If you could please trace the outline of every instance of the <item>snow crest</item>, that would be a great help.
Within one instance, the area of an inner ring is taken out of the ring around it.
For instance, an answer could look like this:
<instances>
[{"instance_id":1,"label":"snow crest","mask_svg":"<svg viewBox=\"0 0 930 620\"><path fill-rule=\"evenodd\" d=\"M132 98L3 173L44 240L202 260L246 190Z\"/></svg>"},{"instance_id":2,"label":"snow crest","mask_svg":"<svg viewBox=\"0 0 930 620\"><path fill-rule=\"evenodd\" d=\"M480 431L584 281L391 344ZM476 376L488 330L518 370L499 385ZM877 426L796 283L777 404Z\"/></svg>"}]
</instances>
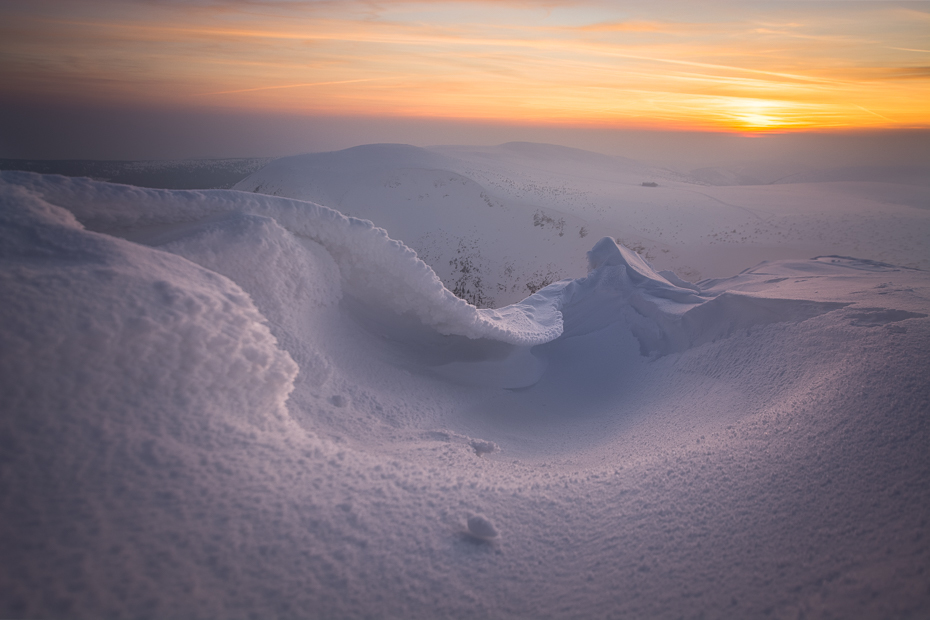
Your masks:
<instances>
[{"instance_id":1,"label":"snow crest","mask_svg":"<svg viewBox=\"0 0 930 620\"><path fill-rule=\"evenodd\" d=\"M233 427L251 430L279 429L288 424L286 405L298 368L287 352L280 347L247 294L233 281L176 256L83 229L71 214L18 187L0 184L0 297L0 322L5 328L0 334L0 372L4 379L3 410L15 418L19 413L62 433L61 441L85 410L106 410L125 425L138 423L154 434L170 433L177 439L195 443L210 442L210 429ZM179 411L224 411L223 416L191 418ZM42 394L42 406L35 406L35 394Z\"/></svg>"},{"instance_id":2,"label":"snow crest","mask_svg":"<svg viewBox=\"0 0 930 620\"><path fill-rule=\"evenodd\" d=\"M23 187L47 202L68 209L86 228L129 238L156 238L159 231L188 224L192 227L233 214L246 214L268 218L299 239L311 240L326 249L339 269L341 290L351 296L389 309L398 314L412 314L429 326L444 334L496 340L515 345L535 345L553 340L563 332L558 297L539 295L501 309L478 309L448 291L431 268L403 243L389 238L387 232L368 221L349 217L327 207L302 201L227 190L189 191L147 189L103 183L81 178L69 178L17 172L4 172L1 177L5 182ZM332 289L332 282L323 284Z\"/></svg>"},{"instance_id":3,"label":"snow crest","mask_svg":"<svg viewBox=\"0 0 930 620\"><path fill-rule=\"evenodd\" d=\"M368 309L368 314L411 316L442 335L494 341L524 349L561 338L584 335L620 322L635 335L643 355L681 351L753 325L802 320L841 307L845 304L764 298L749 291L728 291L709 280L700 287L683 281L670 272L657 272L645 259L608 237L601 238L588 253L588 276L554 283L517 303L496 309L479 309L452 294L415 252L367 220L348 217L328 207L304 201L229 190L190 191L145 189L74 178L5 171L1 177L8 187L55 212L53 218L74 218L89 229L138 241L184 257L212 271L227 276L251 294L265 318L291 332L300 314L335 303L345 294ZM495 349L481 365L467 364L468 374L453 359L440 372L453 371L460 378L472 374L478 384L529 385L537 379L544 365L526 351L511 351L503 356Z\"/></svg>"}]
</instances>

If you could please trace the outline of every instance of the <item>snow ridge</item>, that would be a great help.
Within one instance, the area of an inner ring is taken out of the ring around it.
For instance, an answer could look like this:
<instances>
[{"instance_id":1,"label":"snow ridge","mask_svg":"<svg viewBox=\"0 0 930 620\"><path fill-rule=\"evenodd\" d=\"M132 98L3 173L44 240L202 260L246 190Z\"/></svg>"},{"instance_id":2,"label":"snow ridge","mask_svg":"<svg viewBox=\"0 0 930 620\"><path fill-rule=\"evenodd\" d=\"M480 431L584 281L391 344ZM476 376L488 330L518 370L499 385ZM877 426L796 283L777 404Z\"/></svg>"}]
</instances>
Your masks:
<instances>
[{"instance_id":1,"label":"snow ridge","mask_svg":"<svg viewBox=\"0 0 930 620\"><path fill-rule=\"evenodd\" d=\"M244 213L269 217L295 236L309 239L323 246L339 266L343 291L350 295L378 303L399 314L412 314L441 333L476 338L488 338L516 345L534 345L550 341L559 336L562 330L557 298L545 294L501 309L477 309L448 291L430 267L417 257L415 252L400 242L389 238L387 232L368 221L344 216L337 211L314 203L229 190L184 191L147 189L102 183L82 178L70 178L19 172L3 172L0 180L21 186L50 203L65 208L89 229L129 237L184 223L192 224L231 213Z\"/></svg>"},{"instance_id":2,"label":"snow ridge","mask_svg":"<svg viewBox=\"0 0 930 620\"><path fill-rule=\"evenodd\" d=\"M205 251L212 245L223 248L231 237L251 236L276 248L260 258L258 247L250 251L258 262L284 262L273 270L282 274L287 264L302 261L304 271L313 271L320 261L307 263L296 247L302 238L323 247L339 269L338 281L321 270L303 284L290 286L313 291L265 294L260 297L302 305L326 304L344 294L379 313L410 315L441 334L496 341L520 347L541 345L559 338L588 334L617 322L624 323L639 341L642 355L664 354L707 342L740 326L802 320L842 306L837 304L755 298L748 293L737 294L705 285L703 289L666 272L659 273L642 257L605 236L588 253L588 276L554 282L521 301L498 309L477 309L448 290L428 265L411 249L368 220L347 217L333 209L310 202L231 190L192 191L147 189L96 182L92 180L3 171L1 179L70 212L88 228L146 242L245 282L249 271L271 267L254 265L226 273ZM538 372L520 373L520 384ZM212 243L202 237L211 234L219 238ZM278 316L286 312L283 306L273 313Z\"/></svg>"}]
</instances>

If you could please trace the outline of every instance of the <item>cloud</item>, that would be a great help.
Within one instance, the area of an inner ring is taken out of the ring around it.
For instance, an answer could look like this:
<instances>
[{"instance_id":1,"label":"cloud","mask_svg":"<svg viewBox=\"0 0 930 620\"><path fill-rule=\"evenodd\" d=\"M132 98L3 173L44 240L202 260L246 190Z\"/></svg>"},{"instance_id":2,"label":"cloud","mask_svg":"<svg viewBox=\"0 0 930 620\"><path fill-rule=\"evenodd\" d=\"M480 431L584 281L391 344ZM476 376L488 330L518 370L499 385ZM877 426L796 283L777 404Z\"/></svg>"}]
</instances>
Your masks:
<instances>
[{"instance_id":1,"label":"cloud","mask_svg":"<svg viewBox=\"0 0 930 620\"><path fill-rule=\"evenodd\" d=\"M613 22L603 22L572 27L571 29L581 32L667 32L674 29L668 24L664 24L656 22L630 21L615 21Z\"/></svg>"},{"instance_id":2,"label":"cloud","mask_svg":"<svg viewBox=\"0 0 930 620\"><path fill-rule=\"evenodd\" d=\"M411 115L613 123L644 120L725 128L736 116L715 98L791 101L779 115L757 115L759 121L780 119L794 127L806 117L811 123L896 123L926 125L930 113L913 102L925 99L930 74L914 54L926 52L924 22L894 5L856 4L839 13L815 3L713 3L696 8L693 3L532 2L471 0L466 2L227 0L181 2L173 0L95 1L68 3L39 0L0 7L0 51L5 57L0 73L9 94L79 100L160 102L164 104L296 112Z\"/></svg>"}]
</instances>

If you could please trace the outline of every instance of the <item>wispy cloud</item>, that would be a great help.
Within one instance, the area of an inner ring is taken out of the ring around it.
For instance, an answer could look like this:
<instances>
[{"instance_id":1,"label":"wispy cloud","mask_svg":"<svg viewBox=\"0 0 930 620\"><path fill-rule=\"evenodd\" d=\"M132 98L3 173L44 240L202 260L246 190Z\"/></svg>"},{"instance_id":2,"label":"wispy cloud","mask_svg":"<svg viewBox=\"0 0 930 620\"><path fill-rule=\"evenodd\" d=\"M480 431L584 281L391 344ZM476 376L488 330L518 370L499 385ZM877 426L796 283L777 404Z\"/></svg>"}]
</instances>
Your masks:
<instances>
[{"instance_id":1,"label":"wispy cloud","mask_svg":"<svg viewBox=\"0 0 930 620\"><path fill-rule=\"evenodd\" d=\"M816 3L676 3L472 1L328 0L307 1L217 0L194 2L171 0L92 0L70 3L37 0L0 4L0 75L8 91L37 97L117 99L294 111L491 118L607 124L653 122L693 126L745 128L930 125L930 72L925 62L927 13L890 3L849 3L841 13Z\"/></svg>"},{"instance_id":2,"label":"wispy cloud","mask_svg":"<svg viewBox=\"0 0 930 620\"><path fill-rule=\"evenodd\" d=\"M930 50L926 49L905 48L895 47L889 47L889 49L900 51L914 52L923 53L930 53Z\"/></svg>"},{"instance_id":3,"label":"wispy cloud","mask_svg":"<svg viewBox=\"0 0 930 620\"><path fill-rule=\"evenodd\" d=\"M288 89L307 87L312 87L347 84L388 79L383 78L366 78L351 80L290 84L269 86L241 89L219 91L202 93L201 96L218 95L233 94L271 90Z\"/></svg>"},{"instance_id":4,"label":"wispy cloud","mask_svg":"<svg viewBox=\"0 0 930 620\"><path fill-rule=\"evenodd\" d=\"M567 27L567 29L582 32L651 32L674 32L680 30L668 24L664 24L657 22L629 21L615 21L613 22L603 22L571 27Z\"/></svg>"}]
</instances>

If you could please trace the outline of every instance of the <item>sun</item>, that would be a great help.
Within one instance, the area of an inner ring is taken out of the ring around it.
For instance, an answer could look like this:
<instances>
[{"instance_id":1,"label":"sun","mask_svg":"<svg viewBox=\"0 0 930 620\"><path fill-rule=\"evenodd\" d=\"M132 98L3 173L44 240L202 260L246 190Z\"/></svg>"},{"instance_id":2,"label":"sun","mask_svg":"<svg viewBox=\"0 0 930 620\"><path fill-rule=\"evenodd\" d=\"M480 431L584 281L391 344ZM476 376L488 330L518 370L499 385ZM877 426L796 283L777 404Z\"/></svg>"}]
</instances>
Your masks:
<instances>
[{"instance_id":1,"label":"sun","mask_svg":"<svg viewBox=\"0 0 930 620\"><path fill-rule=\"evenodd\" d=\"M762 131L787 128L794 125L790 117L789 105L784 102L756 99L736 99L730 101L729 109L724 112L727 118L726 123L736 129L744 131Z\"/></svg>"},{"instance_id":2,"label":"sun","mask_svg":"<svg viewBox=\"0 0 930 620\"><path fill-rule=\"evenodd\" d=\"M754 113L749 113L736 118L738 119L745 128L758 128L760 129L776 127L780 125L780 123L778 119L772 116Z\"/></svg>"}]
</instances>

